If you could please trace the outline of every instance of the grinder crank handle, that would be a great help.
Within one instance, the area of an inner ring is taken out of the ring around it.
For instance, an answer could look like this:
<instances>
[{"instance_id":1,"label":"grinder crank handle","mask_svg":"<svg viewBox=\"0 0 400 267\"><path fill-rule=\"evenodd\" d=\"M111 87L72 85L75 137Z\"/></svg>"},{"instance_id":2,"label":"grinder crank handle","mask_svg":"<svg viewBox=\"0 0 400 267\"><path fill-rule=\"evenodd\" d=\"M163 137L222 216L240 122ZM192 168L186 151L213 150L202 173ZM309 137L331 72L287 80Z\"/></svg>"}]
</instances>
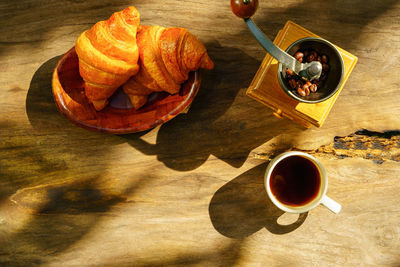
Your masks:
<instances>
[{"instance_id":1,"label":"grinder crank handle","mask_svg":"<svg viewBox=\"0 0 400 267\"><path fill-rule=\"evenodd\" d=\"M256 11L258 7L258 0L231 0L231 8L233 13L244 20L249 29L257 40L265 50L279 62L283 64L286 68L290 69L307 80L319 79L322 71L322 65L318 62L304 63L306 64L301 63L293 57L281 49L271 42L255 24L250 18Z\"/></svg>"}]
</instances>

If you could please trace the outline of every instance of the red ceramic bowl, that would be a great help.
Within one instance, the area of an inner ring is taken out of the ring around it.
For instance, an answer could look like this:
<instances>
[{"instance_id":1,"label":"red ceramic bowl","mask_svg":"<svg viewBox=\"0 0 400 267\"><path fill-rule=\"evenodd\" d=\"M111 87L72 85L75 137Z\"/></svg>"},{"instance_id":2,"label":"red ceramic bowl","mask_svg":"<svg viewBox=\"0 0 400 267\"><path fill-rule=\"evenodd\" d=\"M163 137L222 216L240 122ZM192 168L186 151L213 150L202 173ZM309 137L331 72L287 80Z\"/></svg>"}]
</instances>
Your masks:
<instances>
[{"instance_id":1,"label":"red ceramic bowl","mask_svg":"<svg viewBox=\"0 0 400 267\"><path fill-rule=\"evenodd\" d=\"M199 71L189 73L189 79L182 85L179 93L172 95L165 92L158 92L150 95L147 104L138 110L134 110L127 96L120 87L109 100L109 105L101 111L96 111L93 106L89 103L84 93L84 83L79 73L78 64L78 58L74 46L60 59L54 71L52 81L53 95L59 111L67 117L72 122L84 128L96 131L106 132L116 134L132 133L149 129L166 122L170 120L188 108L197 93L200 86L201 79Z\"/></svg>"}]
</instances>

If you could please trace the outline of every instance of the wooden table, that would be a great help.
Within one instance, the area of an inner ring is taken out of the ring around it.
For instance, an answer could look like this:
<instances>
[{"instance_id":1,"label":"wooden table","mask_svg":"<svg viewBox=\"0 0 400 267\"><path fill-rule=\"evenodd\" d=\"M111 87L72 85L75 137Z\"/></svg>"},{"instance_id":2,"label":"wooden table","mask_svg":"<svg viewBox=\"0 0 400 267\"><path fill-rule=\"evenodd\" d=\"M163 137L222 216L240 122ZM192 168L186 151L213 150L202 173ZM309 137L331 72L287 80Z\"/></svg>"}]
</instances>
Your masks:
<instances>
[{"instance_id":1,"label":"wooden table","mask_svg":"<svg viewBox=\"0 0 400 267\"><path fill-rule=\"evenodd\" d=\"M355 266L400 266L400 136L400 79L398 63L400 59L400 2L394 0L368 1L262 1L254 20L272 40L287 20L291 20L358 56L359 61L351 76L322 128L305 129L286 119L280 120L274 117L271 110L244 94L265 54L242 21L231 14L229 1L152 1L113 1L22 0L0 2L0 265L80 266L85 265L114 266ZM73 46L78 35L92 24L132 4L141 11L142 23L186 27L204 42L215 65L215 70L203 73L201 89L189 112L153 130L129 135L112 135L88 131L72 124L58 112L51 96L51 74L60 56ZM269 202L263 186L263 176L269 158L289 149L307 151L317 157L326 167L329 178L328 194L343 205L342 211L337 216L321 206L301 216L284 214Z\"/></svg>"}]
</instances>

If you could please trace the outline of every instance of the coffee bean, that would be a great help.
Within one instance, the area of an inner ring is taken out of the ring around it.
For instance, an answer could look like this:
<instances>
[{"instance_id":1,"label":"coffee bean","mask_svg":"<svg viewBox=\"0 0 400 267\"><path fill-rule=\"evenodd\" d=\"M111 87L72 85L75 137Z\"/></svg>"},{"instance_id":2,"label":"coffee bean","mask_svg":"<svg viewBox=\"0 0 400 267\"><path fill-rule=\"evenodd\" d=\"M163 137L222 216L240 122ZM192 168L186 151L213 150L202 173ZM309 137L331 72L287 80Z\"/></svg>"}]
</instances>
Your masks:
<instances>
[{"instance_id":1,"label":"coffee bean","mask_svg":"<svg viewBox=\"0 0 400 267\"><path fill-rule=\"evenodd\" d=\"M329 70L329 65L325 63L323 63L322 65L322 69L325 73L326 72Z\"/></svg>"},{"instance_id":2,"label":"coffee bean","mask_svg":"<svg viewBox=\"0 0 400 267\"><path fill-rule=\"evenodd\" d=\"M294 74L294 72L290 69L286 69L286 74L290 76L293 76Z\"/></svg>"},{"instance_id":3,"label":"coffee bean","mask_svg":"<svg viewBox=\"0 0 400 267\"><path fill-rule=\"evenodd\" d=\"M295 89L297 85L296 81L294 79L290 79L292 80L289 80L289 84L291 88Z\"/></svg>"},{"instance_id":4,"label":"coffee bean","mask_svg":"<svg viewBox=\"0 0 400 267\"><path fill-rule=\"evenodd\" d=\"M311 84L311 86L309 86L310 91L314 93L317 91L318 87L316 84Z\"/></svg>"},{"instance_id":5,"label":"coffee bean","mask_svg":"<svg viewBox=\"0 0 400 267\"><path fill-rule=\"evenodd\" d=\"M314 49L312 52L311 50L311 55L315 56L313 57L316 58L318 57L318 54Z\"/></svg>"},{"instance_id":6,"label":"coffee bean","mask_svg":"<svg viewBox=\"0 0 400 267\"><path fill-rule=\"evenodd\" d=\"M301 52L297 52L294 57L300 62L304 61L303 60L304 54Z\"/></svg>"},{"instance_id":7,"label":"coffee bean","mask_svg":"<svg viewBox=\"0 0 400 267\"><path fill-rule=\"evenodd\" d=\"M321 58L321 62L327 64L328 63L328 59L327 55L322 55Z\"/></svg>"},{"instance_id":8,"label":"coffee bean","mask_svg":"<svg viewBox=\"0 0 400 267\"><path fill-rule=\"evenodd\" d=\"M310 93L310 91L309 87L306 87L304 90L306 94L307 97Z\"/></svg>"},{"instance_id":9,"label":"coffee bean","mask_svg":"<svg viewBox=\"0 0 400 267\"><path fill-rule=\"evenodd\" d=\"M307 83L303 85L302 89L303 89L306 95L306 96L310 94L309 85L310 84L312 83L308 82Z\"/></svg>"},{"instance_id":10,"label":"coffee bean","mask_svg":"<svg viewBox=\"0 0 400 267\"><path fill-rule=\"evenodd\" d=\"M298 87L297 92L299 95L305 97L303 96L307 96L306 95L305 89L304 91L301 87Z\"/></svg>"}]
</instances>

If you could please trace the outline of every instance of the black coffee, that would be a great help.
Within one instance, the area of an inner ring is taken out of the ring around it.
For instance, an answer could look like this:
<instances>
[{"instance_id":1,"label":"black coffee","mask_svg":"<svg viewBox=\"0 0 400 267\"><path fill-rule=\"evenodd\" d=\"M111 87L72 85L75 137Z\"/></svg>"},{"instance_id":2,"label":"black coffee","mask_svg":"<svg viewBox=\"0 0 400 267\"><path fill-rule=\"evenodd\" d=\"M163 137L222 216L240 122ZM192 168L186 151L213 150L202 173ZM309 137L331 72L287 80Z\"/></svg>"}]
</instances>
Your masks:
<instances>
[{"instance_id":1,"label":"black coffee","mask_svg":"<svg viewBox=\"0 0 400 267\"><path fill-rule=\"evenodd\" d=\"M299 206L304 205L313 200L317 195L319 191L321 181L320 180L320 175L318 169L313 162L306 158L299 156L290 156L280 161L275 167L271 175L270 182L270 186L272 193L281 203L292 206Z\"/></svg>"}]
</instances>

